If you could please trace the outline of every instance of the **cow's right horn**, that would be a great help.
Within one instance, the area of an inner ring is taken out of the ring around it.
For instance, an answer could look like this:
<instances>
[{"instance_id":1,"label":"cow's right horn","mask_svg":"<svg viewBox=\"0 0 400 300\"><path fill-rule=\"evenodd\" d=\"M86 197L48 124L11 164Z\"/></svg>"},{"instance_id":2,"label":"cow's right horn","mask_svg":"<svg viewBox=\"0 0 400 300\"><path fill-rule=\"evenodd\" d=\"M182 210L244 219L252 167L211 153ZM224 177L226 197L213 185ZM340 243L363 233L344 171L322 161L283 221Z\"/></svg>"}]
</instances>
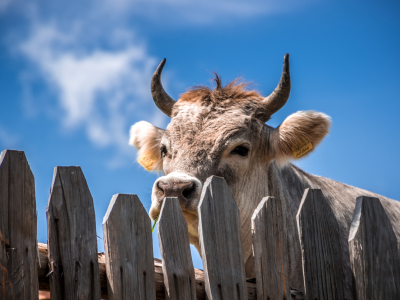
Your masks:
<instances>
[{"instance_id":1,"label":"cow's right horn","mask_svg":"<svg viewBox=\"0 0 400 300\"><path fill-rule=\"evenodd\" d=\"M166 59L164 58L159 65L153 75L151 83L151 91L153 99L158 108L164 113L169 116L171 116L173 107L176 102L176 101L169 96L165 91L162 85L161 80L161 74L164 66L166 62Z\"/></svg>"},{"instance_id":2,"label":"cow's right horn","mask_svg":"<svg viewBox=\"0 0 400 300\"><path fill-rule=\"evenodd\" d=\"M284 58L282 75L278 85L275 89L269 96L264 98L263 103L266 113L269 117L283 107L286 103L289 97L291 86L290 76L289 59L289 54L285 54Z\"/></svg>"}]
</instances>

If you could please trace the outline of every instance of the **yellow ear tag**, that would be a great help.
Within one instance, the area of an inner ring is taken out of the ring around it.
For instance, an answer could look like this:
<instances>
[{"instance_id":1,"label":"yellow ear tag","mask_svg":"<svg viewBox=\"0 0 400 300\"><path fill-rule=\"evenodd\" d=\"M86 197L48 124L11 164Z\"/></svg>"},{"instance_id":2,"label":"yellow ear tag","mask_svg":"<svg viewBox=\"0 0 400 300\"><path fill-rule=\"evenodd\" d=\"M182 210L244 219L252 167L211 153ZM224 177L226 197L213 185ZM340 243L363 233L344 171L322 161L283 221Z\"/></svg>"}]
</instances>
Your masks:
<instances>
[{"instance_id":1,"label":"yellow ear tag","mask_svg":"<svg viewBox=\"0 0 400 300\"><path fill-rule=\"evenodd\" d=\"M152 170L153 167L157 160L156 159L156 158L150 156L146 156L145 154L141 156L140 156L138 160L138 163L148 171Z\"/></svg>"},{"instance_id":2,"label":"yellow ear tag","mask_svg":"<svg viewBox=\"0 0 400 300\"><path fill-rule=\"evenodd\" d=\"M313 149L313 147L311 141L307 138L304 139L302 143L298 146L292 148L292 151L295 158L299 158L301 157Z\"/></svg>"}]
</instances>

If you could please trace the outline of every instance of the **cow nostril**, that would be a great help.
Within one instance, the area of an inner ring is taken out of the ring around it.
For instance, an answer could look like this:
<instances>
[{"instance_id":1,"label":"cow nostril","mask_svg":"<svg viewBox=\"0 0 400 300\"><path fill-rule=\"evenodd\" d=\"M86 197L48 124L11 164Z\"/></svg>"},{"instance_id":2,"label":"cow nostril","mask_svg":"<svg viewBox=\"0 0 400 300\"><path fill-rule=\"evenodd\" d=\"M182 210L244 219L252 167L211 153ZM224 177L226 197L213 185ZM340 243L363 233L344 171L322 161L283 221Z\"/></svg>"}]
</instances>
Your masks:
<instances>
[{"instance_id":1,"label":"cow nostril","mask_svg":"<svg viewBox=\"0 0 400 300\"><path fill-rule=\"evenodd\" d=\"M167 197L174 197L190 199L193 195L194 191L196 190L196 186L194 182L188 181L172 181L168 182L164 181L160 181L156 183L157 194L161 201L161 199Z\"/></svg>"},{"instance_id":2,"label":"cow nostril","mask_svg":"<svg viewBox=\"0 0 400 300\"><path fill-rule=\"evenodd\" d=\"M164 189L160 186L160 182L157 183L157 188L163 193L164 193Z\"/></svg>"},{"instance_id":3,"label":"cow nostril","mask_svg":"<svg viewBox=\"0 0 400 300\"><path fill-rule=\"evenodd\" d=\"M193 182L189 185L191 186L188 186L183 190L182 195L186 198L190 198L194 192L196 188L195 184Z\"/></svg>"}]
</instances>

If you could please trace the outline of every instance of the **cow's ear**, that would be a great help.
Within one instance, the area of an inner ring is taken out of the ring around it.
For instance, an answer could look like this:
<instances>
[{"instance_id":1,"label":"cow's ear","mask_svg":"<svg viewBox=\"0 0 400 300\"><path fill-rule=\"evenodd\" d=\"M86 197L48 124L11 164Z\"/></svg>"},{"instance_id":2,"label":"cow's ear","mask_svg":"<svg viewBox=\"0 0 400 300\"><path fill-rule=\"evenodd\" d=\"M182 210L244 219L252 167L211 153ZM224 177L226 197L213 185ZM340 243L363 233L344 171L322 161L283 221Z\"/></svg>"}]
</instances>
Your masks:
<instances>
[{"instance_id":1,"label":"cow's ear","mask_svg":"<svg viewBox=\"0 0 400 300\"><path fill-rule=\"evenodd\" d=\"M140 121L132 126L130 130L130 137L129 144L136 147L138 151L138 160L139 164L143 166L147 171L153 171L162 170L162 161L160 151L160 145L164 130L156 127L149 123L144 121Z\"/></svg>"},{"instance_id":2,"label":"cow's ear","mask_svg":"<svg viewBox=\"0 0 400 300\"><path fill-rule=\"evenodd\" d=\"M329 132L331 124L330 117L322 113L311 111L300 111L287 117L281 125L272 131L270 142L272 153L276 162L280 165L287 163L291 159L296 159L307 155L312 152L315 148Z\"/></svg>"}]
</instances>

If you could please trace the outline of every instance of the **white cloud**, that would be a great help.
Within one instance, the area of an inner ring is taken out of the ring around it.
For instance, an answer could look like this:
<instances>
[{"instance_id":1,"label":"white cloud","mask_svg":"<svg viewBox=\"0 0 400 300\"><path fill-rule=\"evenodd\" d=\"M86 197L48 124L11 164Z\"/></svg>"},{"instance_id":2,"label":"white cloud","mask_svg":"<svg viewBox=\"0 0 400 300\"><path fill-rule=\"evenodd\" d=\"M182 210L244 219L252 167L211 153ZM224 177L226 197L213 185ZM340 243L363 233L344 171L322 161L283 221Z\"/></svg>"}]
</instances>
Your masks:
<instances>
[{"instance_id":1,"label":"white cloud","mask_svg":"<svg viewBox=\"0 0 400 300\"><path fill-rule=\"evenodd\" d=\"M27 40L20 45L20 51L36 65L47 82L56 91L57 97L57 105L62 109L62 115L57 117L66 129L84 127L89 140L99 146L117 146L118 154L124 156L132 156L134 151L127 145L129 121L140 117L151 119L155 113L162 120L158 125L165 122L165 118L154 112L145 109L145 105L151 103L150 82L152 74L158 61L146 52L146 48L141 43L136 43L124 35L124 45L116 49L107 51L97 48L86 50L82 48L80 32L69 34L62 33L54 26L36 26Z\"/></svg>"}]
</instances>

